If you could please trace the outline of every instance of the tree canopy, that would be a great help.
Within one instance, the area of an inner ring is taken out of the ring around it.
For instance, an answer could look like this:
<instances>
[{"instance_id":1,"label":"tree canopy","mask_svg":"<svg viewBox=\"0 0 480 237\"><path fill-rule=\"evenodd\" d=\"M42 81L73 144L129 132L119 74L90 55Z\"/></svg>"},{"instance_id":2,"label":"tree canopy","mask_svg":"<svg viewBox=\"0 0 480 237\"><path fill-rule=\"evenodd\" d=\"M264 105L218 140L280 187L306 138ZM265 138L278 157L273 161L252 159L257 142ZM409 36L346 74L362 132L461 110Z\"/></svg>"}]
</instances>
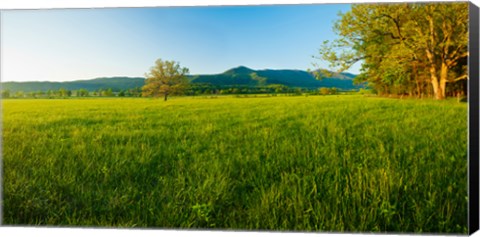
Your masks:
<instances>
[{"instance_id":1,"label":"tree canopy","mask_svg":"<svg viewBox=\"0 0 480 237\"><path fill-rule=\"evenodd\" d=\"M320 50L318 59L330 62L330 66L339 72L347 69L357 62L363 62L361 72L357 80L366 82L380 94L407 94L419 97L431 95L438 99L444 99L448 94L453 95L466 94L467 65L468 49L468 2L460 3L411 3L389 4L356 4L335 23L334 28L339 38L331 42L325 41Z\"/></svg>"},{"instance_id":2,"label":"tree canopy","mask_svg":"<svg viewBox=\"0 0 480 237\"><path fill-rule=\"evenodd\" d=\"M179 63L174 61L163 61L162 59L158 59L148 73L145 74L146 78L145 84L142 88L142 96L150 96L157 97L163 95L166 102L168 95L182 94L185 90L188 83L188 80L186 76L189 72L188 68L181 67Z\"/></svg>"}]
</instances>

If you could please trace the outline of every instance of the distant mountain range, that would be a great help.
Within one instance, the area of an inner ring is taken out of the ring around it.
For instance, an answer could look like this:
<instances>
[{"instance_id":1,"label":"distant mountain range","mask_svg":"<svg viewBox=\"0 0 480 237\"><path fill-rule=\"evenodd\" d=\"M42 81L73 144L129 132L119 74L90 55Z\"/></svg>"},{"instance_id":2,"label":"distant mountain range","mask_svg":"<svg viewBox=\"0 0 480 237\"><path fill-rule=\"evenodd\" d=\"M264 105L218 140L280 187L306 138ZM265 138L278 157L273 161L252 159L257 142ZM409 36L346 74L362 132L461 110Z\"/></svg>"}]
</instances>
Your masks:
<instances>
[{"instance_id":1,"label":"distant mountain range","mask_svg":"<svg viewBox=\"0 0 480 237\"><path fill-rule=\"evenodd\" d=\"M210 84L214 86L225 87L250 86L252 87L259 86L264 86L274 84L279 84L291 87L313 88L326 87L335 87L340 89L347 90L362 88L362 85L354 85L353 80L356 75L348 73L332 73L333 77L325 77L321 80L317 80L312 73L299 70L274 70L270 69L262 70L255 70L242 66L225 71L226 72L220 74L206 75L190 75L189 79L191 83L195 83ZM26 92L56 90L63 88L69 90L75 90L84 89L91 91L110 88L114 91L118 91L136 88L144 86L145 78L139 77L107 77L103 78L98 78L87 80L80 80L64 82L35 81L27 82L1 82L2 90L8 90L12 92L21 91Z\"/></svg>"},{"instance_id":2,"label":"distant mountain range","mask_svg":"<svg viewBox=\"0 0 480 237\"><path fill-rule=\"evenodd\" d=\"M80 80L64 82L37 81L23 82L1 82L2 90L8 90L12 92L22 91L25 92L43 91L54 90L58 90L62 88L69 90L74 90L85 89L89 91L93 91L101 89L106 89L110 88L114 91L119 91L143 86L144 84L145 78L137 77L106 77L104 78L98 78L87 80Z\"/></svg>"},{"instance_id":3,"label":"distant mountain range","mask_svg":"<svg viewBox=\"0 0 480 237\"><path fill-rule=\"evenodd\" d=\"M349 73L332 73L333 77L325 77L318 81L310 72L299 70L274 70L270 69L262 70L255 70L242 66L225 71L224 73L211 75L198 75L190 77L193 83L208 83L219 86L229 86L233 85L252 86L257 86L275 84L280 84L291 87L313 88L324 87L335 87L346 90L360 88L363 86L353 85L353 79L357 76Z\"/></svg>"}]
</instances>

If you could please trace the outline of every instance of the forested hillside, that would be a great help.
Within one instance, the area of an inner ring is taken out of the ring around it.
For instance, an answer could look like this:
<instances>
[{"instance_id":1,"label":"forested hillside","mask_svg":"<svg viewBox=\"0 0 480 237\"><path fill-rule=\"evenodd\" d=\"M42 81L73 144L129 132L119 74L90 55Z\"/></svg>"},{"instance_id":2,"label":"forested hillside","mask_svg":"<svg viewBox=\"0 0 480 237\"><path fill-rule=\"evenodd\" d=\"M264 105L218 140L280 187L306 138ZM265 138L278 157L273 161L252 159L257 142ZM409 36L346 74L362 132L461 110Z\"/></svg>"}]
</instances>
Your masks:
<instances>
[{"instance_id":1,"label":"forested hillside","mask_svg":"<svg viewBox=\"0 0 480 237\"><path fill-rule=\"evenodd\" d=\"M255 70L242 66L234 68L220 74L210 75L203 75L193 76L191 82L194 83L208 83L213 85L224 86L240 85L261 86L276 84L280 84L290 87L314 88L325 87L334 87L346 90L357 89L363 87L360 85L354 85L353 81L355 75L347 73L337 74L317 80L312 73L300 70L274 70L270 69L262 70Z\"/></svg>"}]
</instances>

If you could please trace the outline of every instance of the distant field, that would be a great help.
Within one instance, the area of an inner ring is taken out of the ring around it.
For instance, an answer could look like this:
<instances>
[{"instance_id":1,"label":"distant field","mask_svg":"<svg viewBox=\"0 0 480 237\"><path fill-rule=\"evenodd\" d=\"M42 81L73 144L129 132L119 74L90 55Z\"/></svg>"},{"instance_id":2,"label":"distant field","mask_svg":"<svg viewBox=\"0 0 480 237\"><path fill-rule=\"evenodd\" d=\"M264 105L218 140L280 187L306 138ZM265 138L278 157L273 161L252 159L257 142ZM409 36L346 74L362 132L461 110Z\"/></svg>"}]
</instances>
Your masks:
<instances>
[{"instance_id":1,"label":"distant field","mask_svg":"<svg viewBox=\"0 0 480 237\"><path fill-rule=\"evenodd\" d=\"M260 230L438 232L467 234L467 104L454 101L404 100L345 95L341 96L313 96L254 98L174 98L168 101L138 98L123 99L3 100L3 224L180 228L251 229Z\"/></svg>"}]
</instances>

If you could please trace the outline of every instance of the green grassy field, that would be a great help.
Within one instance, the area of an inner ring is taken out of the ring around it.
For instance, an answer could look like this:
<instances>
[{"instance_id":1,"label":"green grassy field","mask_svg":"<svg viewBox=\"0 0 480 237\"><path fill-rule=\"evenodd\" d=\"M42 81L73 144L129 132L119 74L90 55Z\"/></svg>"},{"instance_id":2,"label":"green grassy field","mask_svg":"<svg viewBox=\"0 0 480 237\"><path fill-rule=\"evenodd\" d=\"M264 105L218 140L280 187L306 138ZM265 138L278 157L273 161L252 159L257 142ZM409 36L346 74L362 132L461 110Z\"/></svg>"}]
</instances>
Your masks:
<instances>
[{"instance_id":1,"label":"green grassy field","mask_svg":"<svg viewBox=\"0 0 480 237\"><path fill-rule=\"evenodd\" d=\"M244 98L174 98L166 102L154 99L119 99L3 100L3 170L4 224L178 228L204 228L258 230L430 232L467 233L467 104L454 101L404 100L357 96L300 96L294 97Z\"/></svg>"}]
</instances>

